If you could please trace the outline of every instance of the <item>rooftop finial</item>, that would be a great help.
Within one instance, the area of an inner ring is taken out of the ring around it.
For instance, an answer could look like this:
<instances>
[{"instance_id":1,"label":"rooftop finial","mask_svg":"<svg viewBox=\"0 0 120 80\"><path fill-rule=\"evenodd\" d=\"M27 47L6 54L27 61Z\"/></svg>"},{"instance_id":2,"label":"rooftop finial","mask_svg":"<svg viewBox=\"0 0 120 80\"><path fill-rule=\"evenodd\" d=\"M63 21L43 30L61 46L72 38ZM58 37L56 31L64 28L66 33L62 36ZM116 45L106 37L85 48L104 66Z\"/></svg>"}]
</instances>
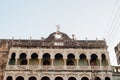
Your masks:
<instances>
[{"instance_id":1,"label":"rooftop finial","mask_svg":"<svg viewBox=\"0 0 120 80\"><path fill-rule=\"evenodd\" d=\"M14 40L14 37L12 37L12 40Z\"/></svg>"},{"instance_id":2,"label":"rooftop finial","mask_svg":"<svg viewBox=\"0 0 120 80\"><path fill-rule=\"evenodd\" d=\"M60 24L58 24L57 26L56 24L57 30L57 32L59 32L60 26Z\"/></svg>"},{"instance_id":3,"label":"rooftop finial","mask_svg":"<svg viewBox=\"0 0 120 80\"><path fill-rule=\"evenodd\" d=\"M75 34L72 34L72 38L74 41L75 37Z\"/></svg>"}]
</instances>

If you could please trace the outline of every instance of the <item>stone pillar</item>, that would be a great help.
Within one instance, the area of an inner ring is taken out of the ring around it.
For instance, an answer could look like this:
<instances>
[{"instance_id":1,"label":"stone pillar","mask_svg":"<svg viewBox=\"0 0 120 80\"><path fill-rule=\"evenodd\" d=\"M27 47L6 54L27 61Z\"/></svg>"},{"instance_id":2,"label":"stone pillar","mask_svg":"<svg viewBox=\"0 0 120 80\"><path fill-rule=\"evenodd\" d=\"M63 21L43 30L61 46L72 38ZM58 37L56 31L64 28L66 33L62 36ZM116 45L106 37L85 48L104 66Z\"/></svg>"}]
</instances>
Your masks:
<instances>
[{"instance_id":1,"label":"stone pillar","mask_svg":"<svg viewBox=\"0 0 120 80\"><path fill-rule=\"evenodd\" d=\"M76 59L77 63L76 66L79 66L79 59Z\"/></svg>"},{"instance_id":2,"label":"stone pillar","mask_svg":"<svg viewBox=\"0 0 120 80\"><path fill-rule=\"evenodd\" d=\"M54 69L54 65L53 62L54 64L54 59L51 59L51 68Z\"/></svg>"},{"instance_id":3,"label":"stone pillar","mask_svg":"<svg viewBox=\"0 0 120 80\"><path fill-rule=\"evenodd\" d=\"M66 64L67 62L66 63L67 59L64 59L64 66L68 65Z\"/></svg>"},{"instance_id":4,"label":"stone pillar","mask_svg":"<svg viewBox=\"0 0 120 80\"><path fill-rule=\"evenodd\" d=\"M31 64L30 63L30 58L27 59L28 64L27 65Z\"/></svg>"},{"instance_id":5,"label":"stone pillar","mask_svg":"<svg viewBox=\"0 0 120 80\"><path fill-rule=\"evenodd\" d=\"M79 59L76 59L77 63L76 65L76 69L79 69Z\"/></svg>"},{"instance_id":6,"label":"stone pillar","mask_svg":"<svg viewBox=\"0 0 120 80\"><path fill-rule=\"evenodd\" d=\"M67 65L66 63L67 59L64 59L64 69L66 69Z\"/></svg>"},{"instance_id":7,"label":"stone pillar","mask_svg":"<svg viewBox=\"0 0 120 80\"><path fill-rule=\"evenodd\" d=\"M100 58L99 60L100 64L100 66L102 66L102 62Z\"/></svg>"},{"instance_id":8,"label":"stone pillar","mask_svg":"<svg viewBox=\"0 0 120 80\"><path fill-rule=\"evenodd\" d=\"M88 65L91 66L90 64L90 60L92 59L88 59Z\"/></svg>"},{"instance_id":9,"label":"stone pillar","mask_svg":"<svg viewBox=\"0 0 120 80\"><path fill-rule=\"evenodd\" d=\"M15 61L15 65L19 64L18 63L18 59L16 57Z\"/></svg>"},{"instance_id":10,"label":"stone pillar","mask_svg":"<svg viewBox=\"0 0 120 80\"><path fill-rule=\"evenodd\" d=\"M39 59L39 65L42 65L41 59Z\"/></svg>"},{"instance_id":11,"label":"stone pillar","mask_svg":"<svg viewBox=\"0 0 120 80\"><path fill-rule=\"evenodd\" d=\"M52 63L54 63L54 59L51 59L51 66L55 65Z\"/></svg>"}]
</instances>

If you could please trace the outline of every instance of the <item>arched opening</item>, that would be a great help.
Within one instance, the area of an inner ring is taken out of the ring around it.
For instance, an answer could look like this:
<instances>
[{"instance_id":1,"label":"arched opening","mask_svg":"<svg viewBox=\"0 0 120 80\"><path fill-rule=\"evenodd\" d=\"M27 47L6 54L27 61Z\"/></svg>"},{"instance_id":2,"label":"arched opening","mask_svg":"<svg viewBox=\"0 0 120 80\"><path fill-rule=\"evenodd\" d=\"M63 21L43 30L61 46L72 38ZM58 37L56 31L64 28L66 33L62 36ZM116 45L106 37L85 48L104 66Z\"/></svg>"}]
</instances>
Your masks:
<instances>
[{"instance_id":1,"label":"arched opening","mask_svg":"<svg viewBox=\"0 0 120 80\"><path fill-rule=\"evenodd\" d=\"M76 65L75 57L71 52L67 57L67 65L71 66Z\"/></svg>"},{"instance_id":2,"label":"arched opening","mask_svg":"<svg viewBox=\"0 0 120 80\"><path fill-rule=\"evenodd\" d=\"M61 77L56 77L55 80L63 80L63 78Z\"/></svg>"},{"instance_id":3,"label":"arched opening","mask_svg":"<svg viewBox=\"0 0 120 80\"><path fill-rule=\"evenodd\" d=\"M69 77L71 78L68 78L68 80L75 80L77 79L73 77Z\"/></svg>"},{"instance_id":4,"label":"arched opening","mask_svg":"<svg viewBox=\"0 0 120 80\"><path fill-rule=\"evenodd\" d=\"M43 60L43 65L50 65L50 61L48 60Z\"/></svg>"},{"instance_id":5,"label":"arched opening","mask_svg":"<svg viewBox=\"0 0 120 80\"><path fill-rule=\"evenodd\" d=\"M98 77L95 77L95 80L102 80Z\"/></svg>"},{"instance_id":6,"label":"arched opening","mask_svg":"<svg viewBox=\"0 0 120 80\"><path fill-rule=\"evenodd\" d=\"M118 47L113 48L115 49L115 53L116 52L118 51Z\"/></svg>"},{"instance_id":7,"label":"arched opening","mask_svg":"<svg viewBox=\"0 0 120 80\"><path fill-rule=\"evenodd\" d=\"M14 79L10 76L8 76L6 80L12 80Z\"/></svg>"},{"instance_id":8,"label":"arched opening","mask_svg":"<svg viewBox=\"0 0 120 80\"><path fill-rule=\"evenodd\" d=\"M55 56L54 65L64 65L63 55L59 53L58 52Z\"/></svg>"},{"instance_id":9,"label":"arched opening","mask_svg":"<svg viewBox=\"0 0 120 80\"><path fill-rule=\"evenodd\" d=\"M89 80L87 77L83 77L81 80Z\"/></svg>"},{"instance_id":10,"label":"arched opening","mask_svg":"<svg viewBox=\"0 0 120 80\"><path fill-rule=\"evenodd\" d=\"M19 58L18 61L18 65L27 65L27 61L26 57L27 57L26 53L21 53Z\"/></svg>"},{"instance_id":11,"label":"arched opening","mask_svg":"<svg viewBox=\"0 0 120 80\"><path fill-rule=\"evenodd\" d=\"M105 54L102 54L101 56L102 58L101 63L102 61L102 66L107 66L108 64L108 62L106 58Z\"/></svg>"},{"instance_id":12,"label":"arched opening","mask_svg":"<svg viewBox=\"0 0 120 80\"><path fill-rule=\"evenodd\" d=\"M105 80L112 80L108 77L106 77Z\"/></svg>"},{"instance_id":13,"label":"arched opening","mask_svg":"<svg viewBox=\"0 0 120 80\"><path fill-rule=\"evenodd\" d=\"M92 54L91 56L90 65L92 66L96 66L100 65L98 58L99 57L95 54Z\"/></svg>"},{"instance_id":14,"label":"arched opening","mask_svg":"<svg viewBox=\"0 0 120 80\"><path fill-rule=\"evenodd\" d=\"M120 55L118 59L119 61L120 59Z\"/></svg>"},{"instance_id":15,"label":"arched opening","mask_svg":"<svg viewBox=\"0 0 120 80\"><path fill-rule=\"evenodd\" d=\"M35 76L34 78L33 76L28 79L30 80L37 80Z\"/></svg>"},{"instance_id":16,"label":"arched opening","mask_svg":"<svg viewBox=\"0 0 120 80\"><path fill-rule=\"evenodd\" d=\"M88 60L87 62L86 55L84 54L82 54L78 57L80 58L79 61L79 65L83 66L87 66L88 64Z\"/></svg>"},{"instance_id":17,"label":"arched opening","mask_svg":"<svg viewBox=\"0 0 120 80\"><path fill-rule=\"evenodd\" d=\"M42 80L50 80L50 78L46 76L45 76L40 79Z\"/></svg>"},{"instance_id":18,"label":"arched opening","mask_svg":"<svg viewBox=\"0 0 120 80\"><path fill-rule=\"evenodd\" d=\"M15 58L16 57L16 53L12 53L11 58Z\"/></svg>"},{"instance_id":19,"label":"arched opening","mask_svg":"<svg viewBox=\"0 0 120 80\"><path fill-rule=\"evenodd\" d=\"M27 57L26 53L21 53L18 60L17 59L17 64L20 65L27 65L27 61L26 57Z\"/></svg>"},{"instance_id":20,"label":"arched opening","mask_svg":"<svg viewBox=\"0 0 120 80\"><path fill-rule=\"evenodd\" d=\"M33 53L31 56L31 58L29 64L32 65L38 65L39 63L38 54L37 53Z\"/></svg>"},{"instance_id":21,"label":"arched opening","mask_svg":"<svg viewBox=\"0 0 120 80\"><path fill-rule=\"evenodd\" d=\"M21 76L20 76L15 79L17 80L23 80L25 79Z\"/></svg>"},{"instance_id":22,"label":"arched opening","mask_svg":"<svg viewBox=\"0 0 120 80\"><path fill-rule=\"evenodd\" d=\"M46 52L43 56L42 60L42 64L45 65L50 65L51 64L50 55L47 53Z\"/></svg>"},{"instance_id":23,"label":"arched opening","mask_svg":"<svg viewBox=\"0 0 120 80\"><path fill-rule=\"evenodd\" d=\"M12 53L11 57L9 61L9 65L15 65L15 62L16 60L15 61L16 53Z\"/></svg>"}]
</instances>

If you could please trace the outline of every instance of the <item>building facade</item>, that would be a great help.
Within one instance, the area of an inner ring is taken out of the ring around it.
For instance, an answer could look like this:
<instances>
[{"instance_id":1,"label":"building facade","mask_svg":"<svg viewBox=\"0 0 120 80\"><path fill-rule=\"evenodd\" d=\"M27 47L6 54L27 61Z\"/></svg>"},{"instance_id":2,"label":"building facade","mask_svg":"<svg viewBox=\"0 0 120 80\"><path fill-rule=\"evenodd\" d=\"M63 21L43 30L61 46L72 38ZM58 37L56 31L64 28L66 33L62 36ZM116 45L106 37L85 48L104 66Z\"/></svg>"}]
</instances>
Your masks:
<instances>
[{"instance_id":1,"label":"building facade","mask_svg":"<svg viewBox=\"0 0 120 80\"><path fill-rule=\"evenodd\" d=\"M113 80L120 80L120 66L112 66L113 72Z\"/></svg>"},{"instance_id":2,"label":"building facade","mask_svg":"<svg viewBox=\"0 0 120 80\"><path fill-rule=\"evenodd\" d=\"M113 80L112 75L112 69L110 63L109 54L107 50L107 46L105 40L75 40L73 35L73 38L71 38L66 34L57 30L58 31L54 32L47 37L48 38L43 38L40 40L35 40L31 39L27 40L23 39L19 40L20 39L15 39L5 40L8 47L8 57L5 71L4 72L4 80Z\"/></svg>"},{"instance_id":3,"label":"building facade","mask_svg":"<svg viewBox=\"0 0 120 80\"><path fill-rule=\"evenodd\" d=\"M120 43L119 44L118 43L114 49L116 54L116 55L118 66L120 63Z\"/></svg>"},{"instance_id":4,"label":"building facade","mask_svg":"<svg viewBox=\"0 0 120 80\"><path fill-rule=\"evenodd\" d=\"M9 51L8 46L5 40L0 40L0 80L3 80L4 76L4 72L5 70L8 57L8 55Z\"/></svg>"}]
</instances>

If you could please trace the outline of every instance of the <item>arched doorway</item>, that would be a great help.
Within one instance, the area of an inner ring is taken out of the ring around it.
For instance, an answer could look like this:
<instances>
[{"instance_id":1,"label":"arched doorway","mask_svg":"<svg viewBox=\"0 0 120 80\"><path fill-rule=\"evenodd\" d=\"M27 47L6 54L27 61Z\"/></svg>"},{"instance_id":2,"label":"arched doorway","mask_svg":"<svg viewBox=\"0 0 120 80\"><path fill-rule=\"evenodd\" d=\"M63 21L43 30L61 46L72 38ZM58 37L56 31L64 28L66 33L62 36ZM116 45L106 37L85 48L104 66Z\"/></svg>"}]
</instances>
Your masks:
<instances>
[{"instance_id":1,"label":"arched doorway","mask_svg":"<svg viewBox=\"0 0 120 80\"><path fill-rule=\"evenodd\" d=\"M36 77L31 77L27 80L37 80Z\"/></svg>"},{"instance_id":2,"label":"arched doorway","mask_svg":"<svg viewBox=\"0 0 120 80\"><path fill-rule=\"evenodd\" d=\"M102 80L98 77L95 77L95 80Z\"/></svg>"},{"instance_id":3,"label":"arched doorway","mask_svg":"<svg viewBox=\"0 0 120 80\"><path fill-rule=\"evenodd\" d=\"M30 65L38 65L39 63L38 54L37 53L33 53L31 56L31 58L29 62Z\"/></svg>"},{"instance_id":4,"label":"arched doorway","mask_svg":"<svg viewBox=\"0 0 120 80\"><path fill-rule=\"evenodd\" d=\"M13 80L12 76L8 76L6 80Z\"/></svg>"},{"instance_id":5,"label":"arched doorway","mask_svg":"<svg viewBox=\"0 0 120 80\"><path fill-rule=\"evenodd\" d=\"M106 77L105 80L112 80L108 77Z\"/></svg>"},{"instance_id":6,"label":"arched doorway","mask_svg":"<svg viewBox=\"0 0 120 80\"><path fill-rule=\"evenodd\" d=\"M42 80L50 80L50 78L46 76L45 76L40 79Z\"/></svg>"},{"instance_id":7,"label":"arched doorway","mask_svg":"<svg viewBox=\"0 0 120 80\"><path fill-rule=\"evenodd\" d=\"M16 53L12 53L11 57L9 61L9 65L15 65L15 59Z\"/></svg>"},{"instance_id":8,"label":"arched doorway","mask_svg":"<svg viewBox=\"0 0 120 80\"><path fill-rule=\"evenodd\" d=\"M17 80L23 80L25 79L21 76L20 76L15 79Z\"/></svg>"},{"instance_id":9,"label":"arched doorway","mask_svg":"<svg viewBox=\"0 0 120 80\"><path fill-rule=\"evenodd\" d=\"M101 56L102 58L101 63L102 61L102 66L107 66L108 64L108 62L106 58L105 54L102 54Z\"/></svg>"},{"instance_id":10,"label":"arched doorway","mask_svg":"<svg viewBox=\"0 0 120 80\"><path fill-rule=\"evenodd\" d=\"M54 65L64 65L63 55L61 53L57 53L55 56L54 63Z\"/></svg>"},{"instance_id":11,"label":"arched doorway","mask_svg":"<svg viewBox=\"0 0 120 80\"><path fill-rule=\"evenodd\" d=\"M76 63L75 59L75 55L71 53L67 56L67 65L70 66L74 66Z\"/></svg>"},{"instance_id":12,"label":"arched doorway","mask_svg":"<svg viewBox=\"0 0 120 80\"><path fill-rule=\"evenodd\" d=\"M95 66L100 65L98 58L99 57L95 54L92 54L91 57L90 64L91 66Z\"/></svg>"},{"instance_id":13,"label":"arched doorway","mask_svg":"<svg viewBox=\"0 0 120 80\"><path fill-rule=\"evenodd\" d=\"M71 78L68 78L68 80L75 80L77 79L73 77L69 77Z\"/></svg>"},{"instance_id":14,"label":"arched doorway","mask_svg":"<svg viewBox=\"0 0 120 80\"><path fill-rule=\"evenodd\" d=\"M45 65L50 65L51 64L50 55L49 53L45 53L43 56L42 60L42 64Z\"/></svg>"},{"instance_id":15,"label":"arched doorway","mask_svg":"<svg viewBox=\"0 0 120 80\"><path fill-rule=\"evenodd\" d=\"M86 55L85 54L81 54L79 57L79 65L83 66L87 66L88 64L88 60L87 62Z\"/></svg>"},{"instance_id":16,"label":"arched doorway","mask_svg":"<svg viewBox=\"0 0 120 80\"><path fill-rule=\"evenodd\" d=\"M63 78L61 77L56 77L55 80L63 80Z\"/></svg>"},{"instance_id":17,"label":"arched doorway","mask_svg":"<svg viewBox=\"0 0 120 80\"><path fill-rule=\"evenodd\" d=\"M20 65L27 65L27 61L26 57L27 57L26 53L21 53L18 61L20 61Z\"/></svg>"},{"instance_id":18,"label":"arched doorway","mask_svg":"<svg viewBox=\"0 0 120 80\"><path fill-rule=\"evenodd\" d=\"M87 77L83 77L81 80L89 80Z\"/></svg>"}]
</instances>

